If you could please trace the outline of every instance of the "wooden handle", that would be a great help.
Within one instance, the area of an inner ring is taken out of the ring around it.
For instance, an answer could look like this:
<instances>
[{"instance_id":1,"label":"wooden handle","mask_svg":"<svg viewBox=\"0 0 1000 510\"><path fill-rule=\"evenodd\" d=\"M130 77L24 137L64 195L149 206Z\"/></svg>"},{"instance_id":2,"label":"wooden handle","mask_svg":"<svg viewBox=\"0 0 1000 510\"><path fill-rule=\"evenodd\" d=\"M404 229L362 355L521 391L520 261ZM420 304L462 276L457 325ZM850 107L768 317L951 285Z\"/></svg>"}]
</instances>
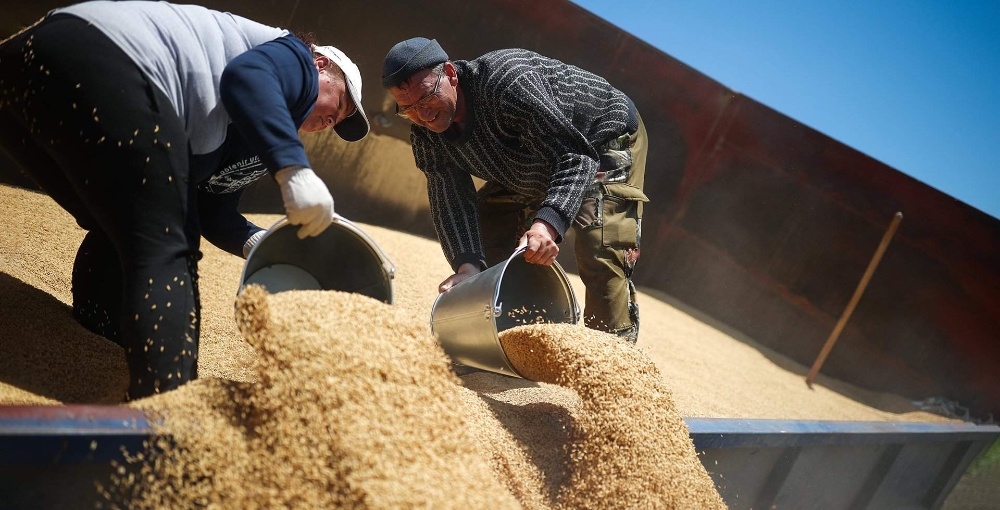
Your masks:
<instances>
[{"instance_id":1,"label":"wooden handle","mask_svg":"<svg viewBox=\"0 0 1000 510\"><path fill-rule=\"evenodd\" d=\"M853 296L827 340L812 366L806 378L807 385L811 387L823 363L835 344L869 282L873 274L896 231L903 217L902 212L897 212L893 218L855 291Z\"/></svg>"}]
</instances>

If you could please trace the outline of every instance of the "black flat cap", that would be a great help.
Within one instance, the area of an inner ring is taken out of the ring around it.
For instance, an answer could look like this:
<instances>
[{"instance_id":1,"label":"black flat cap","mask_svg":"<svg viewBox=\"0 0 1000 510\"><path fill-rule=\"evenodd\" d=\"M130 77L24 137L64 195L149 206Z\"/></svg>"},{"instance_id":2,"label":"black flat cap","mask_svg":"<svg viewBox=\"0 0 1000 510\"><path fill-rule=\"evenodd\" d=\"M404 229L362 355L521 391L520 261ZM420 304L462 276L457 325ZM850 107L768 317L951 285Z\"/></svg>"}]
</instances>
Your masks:
<instances>
[{"instance_id":1,"label":"black flat cap","mask_svg":"<svg viewBox=\"0 0 1000 510\"><path fill-rule=\"evenodd\" d=\"M419 70L432 67L448 60L448 56L436 40L432 40L422 37L415 37L401 42L392 47L385 57L383 66L382 79L382 87L389 88L397 85Z\"/></svg>"}]
</instances>

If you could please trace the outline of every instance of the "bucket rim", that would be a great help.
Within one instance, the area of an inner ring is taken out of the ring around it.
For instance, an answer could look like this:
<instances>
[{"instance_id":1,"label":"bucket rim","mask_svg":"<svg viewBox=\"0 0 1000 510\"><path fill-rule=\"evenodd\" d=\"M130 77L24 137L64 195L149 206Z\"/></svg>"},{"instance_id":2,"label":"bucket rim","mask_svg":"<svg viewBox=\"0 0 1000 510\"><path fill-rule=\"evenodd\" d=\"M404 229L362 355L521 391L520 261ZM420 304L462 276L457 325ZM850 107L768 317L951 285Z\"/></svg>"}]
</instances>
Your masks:
<instances>
[{"instance_id":1,"label":"bucket rim","mask_svg":"<svg viewBox=\"0 0 1000 510\"><path fill-rule=\"evenodd\" d=\"M499 291L505 271L513 259L517 256L523 254L526 249L525 247L519 247L503 262L499 275L493 287L492 298L488 305L490 308L489 312L492 313L494 318L499 315L497 304L499 297ZM434 329L433 325L437 307L441 299L446 293L470 280L473 277L469 277L451 288L443 292L439 292L432 305L430 316L430 324L431 332L434 333ZM495 336L499 334L496 328L495 319L492 323ZM486 271L486 270L476 274L480 274Z\"/></svg>"},{"instance_id":2,"label":"bucket rim","mask_svg":"<svg viewBox=\"0 0 1000 510\"><path fill-rule=\"evenodd\" d=\"M348 219L334 212L331 225L336 224L340 225L359 238L369 247L380 260L383 270L390 281L394 279L395 273L397 268L392 260L370 236ZM262 237L251 249L244 262L237 295L241 294L245 286L248 276L249 262L259 247L263 245L265 240L279 230L286 227L295 227L289 221L287 216L283 216L270 226ZM394 302L394 291L390 290L390 305Z\"/></svg>"},{"instance_id":3,"label":"bucket rim","mask_svg":"<svg viewBox=\"0 0 1000 510\"><path fill-rule=\"evenodd\" d=\"M510 373L504 375L511 375L516 377L525 378L514 367L503 348L499 338L499 331L496 319L503 313L500 304L500 291L507 269L514 260L526 252L526 247L520 246L503 262L487 269L487 271L501 266L499 272L492 286L492 294L490 302L486 304L486 312L490 317L490 327L491 335L504 366ZM578 301L567 274L558 262L554 262L549 267L553 268L569 300L572 316L572 324L579 324L581 313ZM429 324L431 332L436 338L437 334L434 327L437 308L442 299L447 293L473 278L469 277L445 292L440 292L435 299L431 309ZM472 313L483 313L482 307L479 312L469 312ZM496 370L486 369L495 372Z\"/></svg>"},{"instance_id":4,"label":"bucket rim","mask_svg":"<svg viewBox=\"0 0 1000 510\"><path fill-rule=\"evenodd\" d=\"M581 318L582 312L580 308L571 283L566 272L558 262L554 261L551 266L556 272L561 282L565 285L565 289L569 298L573 316L573 324L578 324ZM494 288L494 294L492 304L495 318L501 313L498 305L500 286L507 268L514 258L521 255L526 252L526 246L521 246L504 262L504 266ZM494 329L496 329L495 319L494 322Z\"/></svg>"},{"instance_id":5,"label":"bucket rim","mask_svg":"<svg viewBox=\"0 0 1000 510\"><path fill-rule=\"evenodd\" d=\"M523 255L527 247L521 246L516 249L504 262L500 274L493 287L493 295L490 304L494 319L501 313L498 306L500 286L503 280L504 275L509 265L515 257ZM578 324L581 318L582 312L579 307L578 301L573 290L567 274L558 262L554 262L551 266L555 269L561 281L566 285L574 319L573 324ZM452 289L443 292L439 292L432 305L429 324L433 334L434 331L433 325L436 309L443 295ZM492 321L495 334L500 334L496 329L495 320ZM467 279L459 283L454 288L464 283L469 280Z\"/></svg>"}]
</instances>

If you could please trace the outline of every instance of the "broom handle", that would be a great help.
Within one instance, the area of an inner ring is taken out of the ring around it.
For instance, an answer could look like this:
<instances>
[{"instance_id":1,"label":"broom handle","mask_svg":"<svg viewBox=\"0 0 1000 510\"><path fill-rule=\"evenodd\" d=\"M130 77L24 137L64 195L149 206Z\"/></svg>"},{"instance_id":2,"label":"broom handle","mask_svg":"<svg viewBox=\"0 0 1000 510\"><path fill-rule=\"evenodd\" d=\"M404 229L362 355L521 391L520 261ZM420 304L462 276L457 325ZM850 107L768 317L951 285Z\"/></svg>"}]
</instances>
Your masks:
<instances>
[{"instance_id":1,"label":"broom handle","mask_svg":"<svg viewBox=\"0 0 1000 510\"><path fill-rule=\"evenodd\" d=\"M854 310L881 259L896 231L903 216L901 212L896 212L867 268L850 301L813 364L806 378L807 385L811 387L822 365L829 354Z\"/></svg>"}]
</instances>

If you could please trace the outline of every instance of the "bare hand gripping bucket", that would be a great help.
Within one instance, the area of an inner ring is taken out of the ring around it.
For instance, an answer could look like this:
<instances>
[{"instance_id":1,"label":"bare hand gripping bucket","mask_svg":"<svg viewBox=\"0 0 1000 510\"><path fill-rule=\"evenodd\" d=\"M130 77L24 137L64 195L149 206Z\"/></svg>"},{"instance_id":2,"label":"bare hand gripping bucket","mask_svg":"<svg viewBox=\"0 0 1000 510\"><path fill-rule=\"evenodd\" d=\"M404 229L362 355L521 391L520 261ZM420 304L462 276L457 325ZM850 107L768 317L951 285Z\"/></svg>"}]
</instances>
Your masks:
<instances>
[{"instance_id":1,"label":"bare hand gripping bucket","mask_svg":"<svg viewBox=\"0 0 1000 510\"><path fill-rule=\"evenodd\" d=\"M335 290L361 294L393 304L393 280L396 268L393 263L369 236L346 218L336 215L331 225L318 236L299 239L296 234L297 228L284 218L275 223L257 243L248 255L242 275L239 293L247 285L256 283L265 287L271 294L289 290Z\"/></svg>"},{"instance_id":2,"label":"bare hand gripping bucket","mask_svg":"<svg viewBox=\"0 0 1000 510\"><path fill-rule=\"evenodd\" d=\"M464 281L437 297L431 311L431 328L445 351L455 362L467 366L515 377L522 377L512 368L499 340L499 332L524 324L547 323L561 323L578 324L581 314L577 300L565 272L558 263L548 266L532 264L524 260L524 248L516 250L505 262L496 265Z\"/></svg>"}]
</instances>

